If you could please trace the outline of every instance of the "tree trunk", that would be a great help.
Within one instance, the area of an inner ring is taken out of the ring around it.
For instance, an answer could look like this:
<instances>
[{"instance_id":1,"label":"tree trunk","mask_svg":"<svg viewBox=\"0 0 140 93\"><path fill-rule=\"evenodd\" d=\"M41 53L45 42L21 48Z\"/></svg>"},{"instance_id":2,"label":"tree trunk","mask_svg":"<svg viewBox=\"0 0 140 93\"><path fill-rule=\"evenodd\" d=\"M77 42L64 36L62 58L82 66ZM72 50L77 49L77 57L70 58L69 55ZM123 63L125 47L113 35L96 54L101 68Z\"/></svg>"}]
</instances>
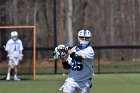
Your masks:
<instances>
[{"instance_id":1,"label":"tree trunk","mask_svg":"<svg viewBox=\"0 0 140 93\"><path fill-rule=\"evenodd\" d=\"M71 46L73 46L73 34L72 21L72 14L73 10L72 12L73 8L73 1L71 0L67 0L68 8L66 16L66 24L67 22L66 27L68 34L68 44Z\"/></svg>"}]
</instances>

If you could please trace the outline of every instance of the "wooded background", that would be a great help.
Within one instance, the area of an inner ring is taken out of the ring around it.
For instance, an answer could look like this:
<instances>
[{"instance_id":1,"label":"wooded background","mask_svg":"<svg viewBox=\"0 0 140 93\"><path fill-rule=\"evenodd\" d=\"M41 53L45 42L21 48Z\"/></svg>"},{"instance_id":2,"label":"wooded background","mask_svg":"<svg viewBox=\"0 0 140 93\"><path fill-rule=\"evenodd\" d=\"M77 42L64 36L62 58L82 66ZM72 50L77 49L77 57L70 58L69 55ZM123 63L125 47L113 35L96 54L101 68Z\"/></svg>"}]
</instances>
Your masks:
<instances>
[{"instance_id":1,"label":"wooded background","mask_svg":"<svg viewBox=\"0 0 140 93\"><path fill-rule=\"evenodd\" d=\"M92 36L91 45L94 46L116 45L140 45L140 0L56 0L56 22L57 40L57 44L63 44L68 43L72 46L76 44L77 44L77 32L81 29L88 29L92 32ZM37 47L53 47L54 45L54 11L54 0L0 0L0 25L5 25L3 26L12 25L24 25L22 26L29 25L35 25L37 29ZM2 31L0 31L0 38L1 42L0 44L2 47L3 38L10 35L6 32ZM22 36L26 36L26 38L30 38L27 33L22 33Z\"/></svg>"}]
</instances>

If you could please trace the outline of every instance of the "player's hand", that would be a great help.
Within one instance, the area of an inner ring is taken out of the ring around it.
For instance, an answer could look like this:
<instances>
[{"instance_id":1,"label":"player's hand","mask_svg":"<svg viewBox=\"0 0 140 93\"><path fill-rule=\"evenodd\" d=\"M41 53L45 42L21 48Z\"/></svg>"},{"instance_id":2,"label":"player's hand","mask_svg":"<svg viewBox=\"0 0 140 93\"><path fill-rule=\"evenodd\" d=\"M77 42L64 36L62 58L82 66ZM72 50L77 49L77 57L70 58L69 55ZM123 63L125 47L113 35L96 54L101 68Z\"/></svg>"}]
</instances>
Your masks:
<instances>
[{"instance_id":1,"label":"player's hand","mask_svg":"<svg viewBox=\"0 0 140 93\"><path fill-rule=\"evenodd\" d=\"M68 51L68 46L64 45L58 45L57 49L59 50L57 51L66 52Z\"/></svg>"},{"instance_id":2,"label":"player's hand","mask_svg":"<svg viewBox=\"0 0 140 93\"><path fill-rule=\"evenodd\" d=\"M7 57L10 57L11 55L12 54L8 54Z\"/></svg>"},{"instance_id":3,"label":"player's hand","mask_svg":"<svg viewBox=\"0 0 140 93\"><path fill-rule=\"evenodd\" d=\"M21 53L18 58L20 62L21 61L22 61L24 55Z\"/></svg>"},{"instance_id":4,"label":"player's hand","mask_svg":"<svg viewBox=\"0 0 140 93\"><path fill-rule=\"evenodd\" d=\"M69 49L70 51L70 48L68 44L65 44L65 50L67 53Z\"/></svg>"},{"instance_id":5,"label":"player's hand","mask_svg":"<svg viewBox=\"0 0 140 93\"><path fill-rule=\"evenodd\" d=\"M58 45L57 49L59 50L57 51L65 51L65 45Z\"/></svg>"},{"instance_id":6,"label":"player's hand","mask_svg":"<svg viewBox=\"0 0 140 93\"><path fill-rule=\"evenodd\" d=\"M12 54L8 54L7 56L8 58L13 57Z\"/></svg>"},{"instance_id":7,"label":"player's hand","mask_svg":"<svg viewBox=\"0 0 140 93\"><path fill-rule=\"evenodd\" d=\"M6 56L10 59L13 59L15 57L13 55L9 54Z\"/></svg>"},{"instance_id":8,"label":"player's hand","mask_svg":"<svg viewBox=\"0 0 140 93\"><path fill-rule=\"evenodd\" d=\"M21 54L19 55L22 57L25 55Z\"/></svg>"}]
</instances>

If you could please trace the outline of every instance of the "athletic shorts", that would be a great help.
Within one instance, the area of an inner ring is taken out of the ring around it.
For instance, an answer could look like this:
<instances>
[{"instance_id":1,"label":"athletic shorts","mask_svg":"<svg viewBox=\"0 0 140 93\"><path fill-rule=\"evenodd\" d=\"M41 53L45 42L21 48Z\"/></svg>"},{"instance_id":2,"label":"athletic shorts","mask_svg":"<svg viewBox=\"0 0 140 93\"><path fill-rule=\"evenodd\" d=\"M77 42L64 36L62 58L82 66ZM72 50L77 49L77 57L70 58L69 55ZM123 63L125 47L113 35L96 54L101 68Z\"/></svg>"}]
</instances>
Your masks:
<instances>
[{"instance_id":1,"label":"athletic shorts","mask_svg":"<svg viewBox=\"0 0 140 93\"><path fill-rule=\"evenodd\" d=\"M9 60L8 65L12 68L13 68L19 64L19 60L18 57L12 57L10 58L9 56Z\"/></svg>"},{"instance_id":2,"label":"athletic shorts","mask_svg":"<svg viewBox=\"0 0 140 93\"><path fill-rule=\"evenodd\" d=\"M67 79L66 79L64 84L63 85L60 89L61 91L69 93L74 93L75 90L77 93L89 93L91 85L92 85L91 80L89 79L82 81L75 81L69 78Z\"/></svg>"}]
</instances>

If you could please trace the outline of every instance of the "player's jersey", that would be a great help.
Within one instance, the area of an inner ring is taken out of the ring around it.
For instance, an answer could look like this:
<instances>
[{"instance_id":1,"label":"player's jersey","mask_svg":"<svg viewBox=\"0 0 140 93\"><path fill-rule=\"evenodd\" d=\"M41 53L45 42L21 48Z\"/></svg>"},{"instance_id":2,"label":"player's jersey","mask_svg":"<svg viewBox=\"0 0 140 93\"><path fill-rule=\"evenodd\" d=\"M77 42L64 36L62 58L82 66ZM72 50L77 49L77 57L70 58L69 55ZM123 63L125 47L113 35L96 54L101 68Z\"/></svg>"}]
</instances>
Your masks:
<instances>
[{"instance_id":1,"label":"player's jersey","mask_svg":"<svg viewBox=\"0 0 140 93\"><path fill-rule=\"evenodd\" d=\"M92 77L94 73L93 70L93 63L94 55L94 51L91 46L88 46L87 48L80 50L79 49L77 46L73 47L71 50L72 52L76 52L76 54L80 55L85 59L81 61L83 62L80 62L73 60L72 59L69 55L68 60L68 61L71 66L72 67L70 72L68 76L68 78L70 78L76 81L81 81L86 80Z\"/></svg>"},{"instance_id":2,"label":"player's jersey","mask_svg":"<svg viewBox=\"0 0 140 93\"><path fill-rule=\"evenodd\" d=\"M23 49L23 46L22 41L18 39L19 40L14 41L11 39L7 42L5 50L8 51L10 51L10 55L12 55L16 57L18 57L20 53L20 51L24 50Z\"/></svg>"}]
</instances>

